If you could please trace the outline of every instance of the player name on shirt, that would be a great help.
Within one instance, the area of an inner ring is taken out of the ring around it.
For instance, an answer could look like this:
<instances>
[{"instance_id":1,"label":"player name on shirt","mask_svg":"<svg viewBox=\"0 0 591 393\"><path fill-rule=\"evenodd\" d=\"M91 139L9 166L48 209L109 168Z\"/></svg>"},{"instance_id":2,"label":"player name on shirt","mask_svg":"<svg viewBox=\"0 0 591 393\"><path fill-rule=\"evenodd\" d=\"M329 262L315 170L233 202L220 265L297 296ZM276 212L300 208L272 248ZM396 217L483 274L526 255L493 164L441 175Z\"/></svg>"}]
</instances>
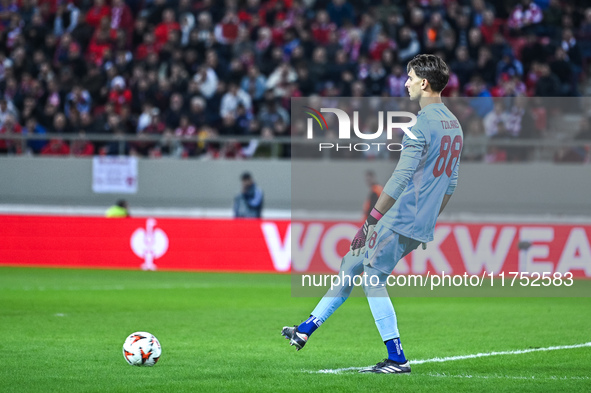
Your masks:
<instances>
[{"instance_id":1,"label":"player name on shirt","mask_svg":"<svg viewBox=\"0 0 591 393\"><path fill-rule=\"evenodd\" d=\"M443 129L453 129L458 128L460 127L458 121L456 120L441 120L441 122Z\"/></svg>"}]
</instances>

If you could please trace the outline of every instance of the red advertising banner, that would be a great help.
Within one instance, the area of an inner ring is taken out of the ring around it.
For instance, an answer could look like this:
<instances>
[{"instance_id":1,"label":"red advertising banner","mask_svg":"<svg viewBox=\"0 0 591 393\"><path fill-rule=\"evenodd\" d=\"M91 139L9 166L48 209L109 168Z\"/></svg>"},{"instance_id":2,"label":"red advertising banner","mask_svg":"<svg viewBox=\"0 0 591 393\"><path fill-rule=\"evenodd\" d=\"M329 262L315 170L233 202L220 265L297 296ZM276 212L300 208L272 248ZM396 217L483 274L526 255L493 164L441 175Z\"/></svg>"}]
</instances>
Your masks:
<instances>
[{"instance_id":1,"label":"red advertising banner","mask_svg":"<svg viewBox=\"0 0 591 393\"><path fill-rule=\"evenodd\" d=\"M401 274L442 274L472 274L510 272L572 272L574 277L591 277L591 225L523 224L477 223L453 223L439 222L436 227L433 241L429 243L426 250L419 248L401 260L395 268L394 273ZM347 252L351 240L358 229L358 224L318 222L311 223L293 222L290 227L294 248L292 254L294 259L293 270L303 272L338 271L342 255ZM273 250L274 241L267 236L268 249Z\"/></svg>"},{"instance_id":2,"label":"red advertising banner","mask_svg":"<svg viewBox=\"0 0 591 393\"><path fill-rule=\"evenodd\" d=\"M233 271L276 272L258 221L234 220L216 220L129 218L115 219L83 217L29 216L0 216L0 264L37 265L80 267L143 269L150 270L163 269L215 271ZM289 221L275 221L277 230L285 231Z\"/></svg>"},{"instance_id":3,"label":"red advertising banner","mask_svg":"<svg viewBox=\"0 0 591 393\"><path fill-rule=\"evenodd\" d=\"M295 222L284 220L232 220L143 218L115 219L84 217L26 216L0 215L0 265L15 265L108 268L251 272L336 272L353 236L357 230L358 223L317 221ZM497 273L514 271L533 272L572 272L575 277L591 277L591 225L579 225L490 223L453 223L441 222L436 227L435 240L429 243L427 250L416 250L399 262L394 273L431 274L444 272L448 274L479 274L484 271Z\"/></svg>"}]
</instances>

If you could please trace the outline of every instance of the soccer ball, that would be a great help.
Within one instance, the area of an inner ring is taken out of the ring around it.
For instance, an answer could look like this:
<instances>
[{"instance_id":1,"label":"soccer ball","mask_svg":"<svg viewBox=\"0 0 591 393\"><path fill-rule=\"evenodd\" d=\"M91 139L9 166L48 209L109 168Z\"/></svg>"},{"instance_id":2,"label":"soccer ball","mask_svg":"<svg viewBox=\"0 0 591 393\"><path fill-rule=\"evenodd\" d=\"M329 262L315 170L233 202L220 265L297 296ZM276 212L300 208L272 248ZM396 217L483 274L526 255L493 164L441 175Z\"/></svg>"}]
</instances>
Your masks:
<instances>
[{"instance_id":1,"label":"soccer ball","mask_svg":"<svg viewBox=\"0 0 591 393\"><path fill-rule=\"evenodd\" d=\"M130 365L141 366L154 366L161 356L161 347L159 342L155 336L147 332L135 332L128 336L123 345L123 355L125 359Z\"/></svg>"}]
</instances>

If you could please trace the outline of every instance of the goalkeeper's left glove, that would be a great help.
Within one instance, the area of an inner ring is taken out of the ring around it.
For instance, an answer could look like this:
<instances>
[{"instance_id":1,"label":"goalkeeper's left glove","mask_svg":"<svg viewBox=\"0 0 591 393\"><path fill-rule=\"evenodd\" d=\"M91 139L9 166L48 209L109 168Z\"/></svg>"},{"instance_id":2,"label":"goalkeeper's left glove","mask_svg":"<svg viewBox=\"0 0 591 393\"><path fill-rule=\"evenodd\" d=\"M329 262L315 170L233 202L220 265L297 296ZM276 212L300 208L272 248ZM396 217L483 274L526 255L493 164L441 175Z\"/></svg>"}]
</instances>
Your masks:
<instances>
[{"instance_id":1,"label":"goalkeeper's left glove","mask_svg":"<svg viewBox=\"0 0 591 393\"><path fill-rule=\"evenodd\" d=\"M366 220L364 224L359 230L355 236L351 244L350 248L352 255L357 256L365 252L365 244L370 238L374 231L375 226L379 220L384 215L374 208L370 213Z\"/></svg>"}]
</instances>

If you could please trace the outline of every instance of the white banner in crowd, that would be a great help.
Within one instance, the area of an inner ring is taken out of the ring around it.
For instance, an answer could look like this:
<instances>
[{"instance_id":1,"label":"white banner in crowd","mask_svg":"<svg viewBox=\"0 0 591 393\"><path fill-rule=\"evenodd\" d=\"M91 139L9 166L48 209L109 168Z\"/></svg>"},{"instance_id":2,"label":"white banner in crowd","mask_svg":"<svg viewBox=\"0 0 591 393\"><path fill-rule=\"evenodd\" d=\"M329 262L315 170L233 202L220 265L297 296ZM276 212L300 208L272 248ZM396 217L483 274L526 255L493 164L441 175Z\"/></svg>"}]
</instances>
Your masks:
<instances>
[{"instance_id":1,"label":"white banner in crowd","mask_svg":"<svg viewBox=\"0 0 591 393\"><path fill-rule=\"evenodd\" d=\"M113 157L95 156L93 159L93 165L92 188L94 193L128 193L130 194L137 193L138 181L138 161L136 157Z\"/></svg>"}]
</instances>

